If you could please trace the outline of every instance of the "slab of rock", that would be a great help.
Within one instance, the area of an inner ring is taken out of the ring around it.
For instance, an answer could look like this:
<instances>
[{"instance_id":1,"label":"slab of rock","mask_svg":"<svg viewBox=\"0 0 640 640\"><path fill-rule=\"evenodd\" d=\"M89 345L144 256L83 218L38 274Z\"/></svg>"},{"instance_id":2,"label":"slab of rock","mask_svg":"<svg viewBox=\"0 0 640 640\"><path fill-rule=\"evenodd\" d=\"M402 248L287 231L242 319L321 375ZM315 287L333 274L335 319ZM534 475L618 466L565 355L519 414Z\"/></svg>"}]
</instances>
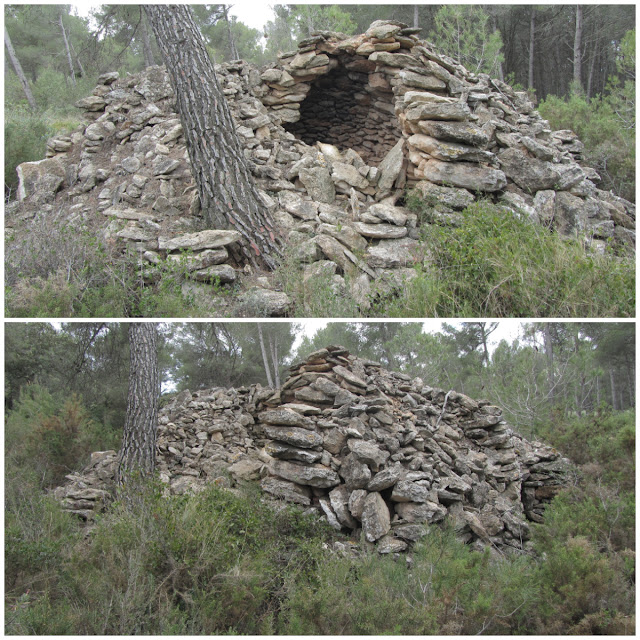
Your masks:
<instances>
[{"instance_id":1,"label":"slab of rock","mask_svg":"<svg viewBox=\"0 0 640 640\"><path fill-rule=\"evenodd\" d=\"M321 488L328 488L340 484L340 479L337 473L321 464L307 465L281 460L275 460L272 466L272 470L274 474L297 484L311 486Z\"/></svg>"},{"instance_id":2,"label":"slab of rock","mask_svg":"<svg viewBox=\"0 0 640 640\"><path fill-rule=\"evenodd\" d=\"M382 221L398 226L402 227L406 225L408 217L407 213L401 208L389 204L379 203L370 206L367 212Z\"/></svg>"},{"instance_id":3,"label":"slab of rock","mask_svg":"<svg viewBox=\"0 0 640 640\"><path fill-rule=\"evenodd\" d=\"M508 184L505 173L499 170L465 163L452 163L435 160L428 160L422 170L423 178L441 185L451 185L475 191L488 192L500 191Z\"/></svg>"},{"instance_id":4,"label":"slab of rock","mask_svg":"<svg viewBox=\"0 0 640 640\"><path fill-rule=\"evenodd\" d=\"M408 233L407 227L400 227L395 225L382 223L378 224L368 224L361 222L354 222L353 226L358 233L363 236L374 239L385 239L404 238Z\"/></svg>"},{"instance_id":5,"label":"slab of rock","mask_svg":"<svg viewBox=\"0 0 640 640\"><path fill-rule=\"evenodd\" d=\"M310 168L302 169L299 174L299 179L304 185L307 192L314 201L331 204L335 201L335 186L328 168L323 166L317 166Z\"/></svg>"},{"instance_id":6,"label":"slab of rock","mask_svg":"<svg viewBox=\"0 0 640 640\"><path fill-rule=\"evenodd\" d=\"M216 282L220 284L230 284L236 281L237 277L237 272L230 265L224 264L219 264L217 265L212 265L203 269L196 270L189 274L190 277L199 282Z\"/></svg>"},{"instance_id":7,"label":"slab of rock","mask_svg":"<svg viewBox=\"0 0 640 640\"><path fill-rule=\"evenodd\" d=\"M399 480L401 472L398 466L389 467L375 474L366 487L367 490L373 492L379 492L395 485Z\"/></svg>"},{"instance_id":8,"label":"slab of rock","mask_svg":"<svg viewBox=\"0 0 640 640\"><path fill-rule=\"evenodd\" d=\"M365 256L366 261L371 267L388 269L408 266L415 263L418 258L417 253L419 246L419 242L406 237L401 239L383 239L377 245L369 247Z\"/></svg>"},{"instance_id":9,"label":"slab of rock","mask_svg":"<svg viewBox=\"0 0 640 640\"><path fill-rule=\"evenodd\" d=\"M427 501L422 503L407 502L399 503L395 507L395 511L401 519L409 523L431 523L443 520L447 513L446 507L431 501Z\"/></svg>"},{"instance_id":10,"label":"slab of rock","mask_svg":"<svg viewBox=\"0 0 640 640\"><path fill-rule=\"evenodd\" d=\"M368 494L365 499L362 515L362 526L365 537L369 542L374 542L381 538L389 532L390 528L390 512L381 494L377 492L373 492Z\"/></svg>"},{"instance_id":11,"label":"slab of rock","mask_svg":"<svg viewBox=\"0 0 640 640\"><path fill-rule=\"evenodd\" d=\"M374 443L369 441L354 439L349 439L347 443L350 450L358 461L369 466L373 471L377 472L381 466L385 464L391 453L382 449Z\"/></svg>"},{"instance_id":12,"label":"slab of rock","mask_svg":"<svg viewBox=\"0 0 640 640\"><path fill-rule=\"evenodd\" d=\"M275 497L283 500L289 503L299 504L303 506L309 506L311 502L311 491L308 487L299 485L294 483L271 477L263 479L260 485L263 491Z\"/></svg>"},{"instance_id":13,"label":"slab of rock","mask_svg":"<svg viewBox=\"0 0 640 640\"><path fill-rule=\"evenodd\" d=\"M274 458L286 460L295 460L309 464L320 461L322 453L318 451L312 451L308 449L303 449L290 446L278 441L274 441L265 446L266 452Z\"/></svg>"},{"instance_id":14,"label":"slab of rock","mask_svg":"<svg viewBox=\"0 0 640 640\"><path fill-rule=\"evenodd\" d=\"M449 162L459 161L482 162L491 162L494 158L494 154L489 152L456 142L441 141L433 137L422 134L415 134L408 138L408 143L414 147L429 154L433 158Z\"/></svg>"},{"instance_id":15,"label":"slab of rock","mask_svg":"<svg viewBox=\"0 0 640 640\"><path fill-rule=\"evenodd\" d=\"M472 204L475 200L475 196L465 189L459 188L453 188L437 185L428 181L420 181L414 187L420 194L425 201L433 206L440 204L455 210L463 210Z\"/></svg>"},{"instance_id":16,"label":"slab of rock","mask_svg":"<svg viewBox=\"0 0 640 640\"><path fill-rule=\"evenodd\" d=\"M424 133L439 140L457 142L469 145L475 147L483 148L487 146L489 142L489 134L481 128L469 122L453 122L422 120L417 123L418 128Z\"/></svg>"},{"instance_id":17,"label":"slab of rock","mask_svg":"<svg viewBox=\"0 0 640 640\"><path fill-rule=\"evenodd\" d=\"M292 445L295 447L308 448L313 448L322 445L324 439L320 435L313 431L296 427L283 427L279 426L265 425L264 430L267 436L272 439Z\"/></svg>"},{"instance_id":18,"label":"slab of rock","mask_svg":"<svg viewBox=\"0 0 640 640\"><path fill-rule=\"evenodd\" d=\"M406 116L409 121L433 120L456 121L463 121L467 120L470 114L469 108L466 104L458 102L441 102L431 101L429 102L424 102L412 107L406 111Z\"/></svg>"},{"instance_id":19,"label":"slab of rock","mask_svg":"<svg viewBox=\"0 0 640 640\"><path fill-rule=\"evenodd\" d=\"M532 158L515 148L508 148L501 152L498 157L502 171L521 188L528 193L533 193L543 190L554 189L560 180L560 174L551 163Z\"/></svg>"},{"instance_id":20,"label":"slab of rock","mask_svg":"<svg viewBox=\"0 0 640 640\"><path fill-rule=\"evenodd\" d=\"M301 414L308 412L319 412L319 410L307 405L295 404L284 407L280 407L276 409L270 409L258 415L261 421L270 425L289 426L299 427L304 429L311 430L315 429L315 423L310 419ZM295 406L299 409L294 409Z\"/></svg>"},{"instance_id":21,"label":"slab of rock","mask_svg":"<svg viewBox=\"0 0 640 640\"><path fill-rule=\"evenodd\" d=\"M395 502L409 502L420 503L427 502L429 495L429 487L423 484L401 480L396 483L391 496L391 500Z\"/></svg>"},{"instance_id":22,"label":"slab of rock","mask_svg":"<svg viewBox=\"0 0 640 640\"><path fill-rule=\"evenodd\" d=\"M387 154L378 167L379 171L378 180L378 188L383 191L391 190L402 169L404 161L404 140L402 137Z\"/></svg>"},{"instance_id":23,"label":"slab of rock","mask_svg":"<svg viewBox=\"0 0 640 640\"><path fill-rule=\"evenodd\" d=\"M349 498L348 507L350 512L356 520L360 521L363 513L365 500L368 493L365 489L356 489L351 492Z\"/></svg>"},{"instance_id":24,"label":"slab of rock","mask_svg":"<svg viewBox=\"0 0 640 640\"><path fill-rule=\"evenodd\" d=\"M346 487L350 490L357 489L362 489L366 487L371 477L371 472L368 466L362 462L353 454L349 454L344 460L339 470L340 476L344 479Z\"/></svg>"},{"instance_id":25,"label":"slab of rock","mask_svg":"<svg viewBox=\"0 0 640 640\"><path fill-rule=\"evenodd\" d=\"M377 552L380 554L386 554L403 552L409 547L405 540L395 537L392 532L378 540L376 547Z\"/></svg>"},{"instance_id":26,"label":"slab of rock","mask_svg":"<svg viewBox=\"0 0 640 640\"><path fill-rule=\"evenodd\" d=\"M62 187L65 177L65 169L61 162L57 159L52 158L33 162L26 162L17 166L17 173L19 182L17 194L20 201L35 194L46 197L40 199L47 200L52 200L56 192Z\"/></svg>"},{"instance_id":27,"label":"slab of rock","mask_svg":"<svg viewBox=\"0 0 640 640\"><path fill-rule=\"evenodd\" d=\"M356 521L350 512L348 506L349 502L350 492L344 484L336 487L329 492L329 498L332 509L341 525L350 529L354 529L358 526Z\"/></svg>"},{"instance_id":28,"label":"slab of rock","mask_svg":"<svg viewBox=\"0 0 640 640\"><path fill-rule=\"evenodd\" d=\"M254 317L281 317L286 315L290 308L292 303L287 293L258 288L254 288L242 294L239 299L242 306L245 310L245 314Z\"/></svg>"},{"instance_id":29,"label":"slab of rock","mask_svg":"<svg viewBox=\"0 0 640 640\"><path fill-rule=\"evenodd\" d=\"M331 177L334 183L344 183L357 189L366 189L370 186L368 180L362 176L355 166L346 163L338 162L334 162L332 166L332 172Z\"/></svg>"},{"instance_id":30,"label":"slab of rock","mask_svg":"<svg viewBox=\"0 0 640 640\"><path fill-rule=\"evenodd\" d=\"M214 249L226 246L241 241L241 234L234 230L205 230L199 232L186 234L170 238L158 237L158 244L160 250L173 251L181 249L189 249L195 251L199 251L205 249Z\"/></svg>"}]
</instances>

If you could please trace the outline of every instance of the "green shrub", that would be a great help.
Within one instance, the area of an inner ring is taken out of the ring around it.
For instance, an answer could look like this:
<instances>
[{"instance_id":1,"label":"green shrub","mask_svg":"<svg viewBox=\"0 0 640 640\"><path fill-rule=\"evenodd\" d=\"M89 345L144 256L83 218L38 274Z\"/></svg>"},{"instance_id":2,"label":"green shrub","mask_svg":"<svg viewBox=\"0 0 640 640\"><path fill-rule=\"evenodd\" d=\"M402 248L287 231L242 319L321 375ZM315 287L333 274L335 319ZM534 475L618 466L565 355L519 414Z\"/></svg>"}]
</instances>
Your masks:
<instances>
[{"instance_id":1,"label":"green shrub","mask_svg":"<svg viewBox=\"0 0 640 640\"><path fill-rule=\"evenodd\" d=\"M49 124L42 115L33 113L27 107L17 108L5 111L4 156L5 190L9 189L14 191L17 187L18 183L16 168L20 163L39 160L45 157L46 141L52 134Z\"/></svg>"},{"instance_id":2,"label":"green shrub","mask_svg":"<svg viewBox=\"0 0 640 640\"><path fill-rule=\"evenodd\" d=\"M12 317L173 317L211 315L211 309L183 291L182 286L187 274L185 262L167 260L155 267L140 264L140 257L131 249L122 254L110 248L88 228L77 228L62 222L59 212L35 217L21 235L20 243L11 239L6 248L5 296L6 316ZM147 284L145 274L153 269L159 271L162 276L156 284Z\"/></svg>"},{"instance_id":3,"label":"green shrub","mask_svg":"<svg viewBox=\"0 0 640 640\"><path fill-rule=\"evenodd\" d=\"M549 121L553 129L572 129L585 145L584 159L586 164L595 167L603 180L599 187L605 190L612 190L618 195L635 203L635 121L628 123L621 121L620 116L621 111L618 104L624 97L625 92L630 98L622 101L631 103L636 88L629 82L627 87L623 87L607 96L598 96L588 101L583 94L574 92L567 99L550 95L539 104L540 114Z\"/></svg>"},{"instance_id":4,"label":"green shrub","mask_svg":"<svg viewBox=\"0 0 640 640\"><path fill-rule=\"evenodd\" d=\"M635 268L633 262L610 255L587 254L579 244L558 235L489 203L479 201L462 212L459 227L423 225L423 240L427 253L425 264L419 268L417 277L408 283L404 296L386 304L379 310L381 314L396 317L600 317L604 316L631 317L635 312ZM409 206L425 215L431 207L415 197L408 200Z\"/></svg>"}]
</instances>

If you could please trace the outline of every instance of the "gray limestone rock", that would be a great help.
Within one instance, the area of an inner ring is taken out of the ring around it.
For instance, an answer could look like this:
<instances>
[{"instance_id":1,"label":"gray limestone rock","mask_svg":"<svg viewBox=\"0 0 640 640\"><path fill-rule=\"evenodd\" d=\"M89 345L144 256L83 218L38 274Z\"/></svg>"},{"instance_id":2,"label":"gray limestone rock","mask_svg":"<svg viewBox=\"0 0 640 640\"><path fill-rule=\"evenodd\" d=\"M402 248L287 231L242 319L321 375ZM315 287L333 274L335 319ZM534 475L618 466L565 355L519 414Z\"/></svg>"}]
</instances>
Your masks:
<instances>
[{"instance_id":1,"label":"gray limestone rock","mask_svg":"<svg viewBox=\"0 0 640 640\"><path fill-rule=\"evenodd\" d=\"M367 495L364 501L364 505L362 515L362 526L365 537L369 542L374 542L388 533L390 529L390 512L385 502L380 493L376 492L372 492Z\"/></svg>"}]
</instances>

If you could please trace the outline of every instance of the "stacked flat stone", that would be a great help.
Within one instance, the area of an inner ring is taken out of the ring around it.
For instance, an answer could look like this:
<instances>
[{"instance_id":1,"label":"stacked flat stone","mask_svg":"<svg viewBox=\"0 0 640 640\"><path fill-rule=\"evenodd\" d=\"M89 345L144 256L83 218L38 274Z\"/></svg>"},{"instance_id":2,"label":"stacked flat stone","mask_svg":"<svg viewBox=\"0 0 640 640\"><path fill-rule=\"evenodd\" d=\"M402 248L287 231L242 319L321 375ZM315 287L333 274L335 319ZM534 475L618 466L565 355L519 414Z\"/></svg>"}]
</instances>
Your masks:
<instances>
[{"instance_id":1,"label":"stacked flat stone","mask_svg":"<svg viewBox=\"0 0 640 640\"><path fill-rule=\"evenodd\" d=\"M275 391L258 386L179 393L159 414L158 475L170 494L198 491L211 482L226 486L240 482L259 482L266 497L295 504L323 515L335 528L359 533L381 553L401 551L425 534L427 526L450 518L461 540L480 547L528 548L529 522L541 522L545 506L564 484L568 463L558 452L542 444L528 442L505 423L499 408L456 392L429 387L421 379L386 371L375 363L351 356L344 348L332 346L314 353L294 368L280 390ZM69 483L53 492L67 509L86 519L107 501L115 472L116 452L96 452L85 472L68 476Z\"/></svg>"},{"instance_id":2,"label":"stacked flat stone","mask_svg":"<svg viewBox=\"0 0 640 640\"><path fill-rule=\"evenodd\" d=\"M523 216L601 251L612 239L632 253L635 241L635 205L597 188L599 177L594 170L580 165L583 145L571 131L553 131L533 107L526 94L484 74L473 74L417 37L416 31L399 22L377 22L357 37L322 31L301 42L296 51L283 54L276 65L261 71L242 60L216 66L216 73L234 118L238 134L261 197L299 261L304 279L326 277L336 295L350 295L365 313L376 296L391 294L416 274L411 267L425 258L418 248L417 216L400 205L406 189L417 189L431 206L430 223L456 225L460 211L480 197L492 199L508 215ZM163 257L173 261L195 282L232 283L242 279L242 267L228 256L239 237L232 231L203 230L199 201L168 75L162 67L153 67L121 79L116 72L102 75L93 95L78 102L87 122L72 134L49 140L46 160L19 165L19 202L7 207L7 225L15 231L35 215L61 211L69 224L95 233L117 248L133 247L138 253L148 282L162 278ZM274 314L287 313L285 300Z\"/></svg>"}]
</instances>

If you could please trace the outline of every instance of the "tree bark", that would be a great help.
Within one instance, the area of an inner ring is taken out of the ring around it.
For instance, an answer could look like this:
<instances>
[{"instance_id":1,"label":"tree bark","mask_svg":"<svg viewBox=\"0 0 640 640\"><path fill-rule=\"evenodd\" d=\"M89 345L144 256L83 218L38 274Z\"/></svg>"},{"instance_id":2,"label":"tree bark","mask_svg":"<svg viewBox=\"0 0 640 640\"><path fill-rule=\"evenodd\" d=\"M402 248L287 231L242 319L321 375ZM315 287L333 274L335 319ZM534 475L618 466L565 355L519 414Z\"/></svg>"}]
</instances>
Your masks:
<instances>
[{"instance_id":1,"label":"tree bark","mask_svg":"<svg viewBox=\"0 0 640 640\"><path fill-rule=\"evenodd\" d=\"M413 6L413 27L415 28L419 28L419 5L415 4Z\"/></svg>"},{"instance_id":2,"label":"tree bark","mask_svg":"<svg viewBox=\"0 0 640 640\"><path fill-rule=\"evenodd\" d=\"M535 40L535 22L536 12L535 5L531 7L530 23L529 46L528 75L528 89L534 89L534 62Z\"/></svg>"},{"instance_id":3,"label":"tree bark","mask_svg":"<svg viewBox=\"0 0 640 640\"><path fill-rule=\"evenodd\" d=\"M268 386L272 388L274 387L273 380L270 369L263 333L261 324L257 323L259 339L263 361L264 366L266 374Z\"/></svg>"},{"instance_id":4,"label":"tree bark","mask_svg":"<svg viewBox=\"0 0 640 640\"><path fill-rule=\"evenodd\" d=\"M146 23L145 15L141 11L140 21L140 25L141 33L143 44L143 53L146 67L153 66L156 64L151 45L149 34Z\"/></svg>"},{"instance_id":5,"label":"tree bark","mask_svg":"<svg viewBox=\"0 0 640 640\"><path fill-rule=\"evenodd\" d=\"M27 100L32 110L37 110L37 105L29 86L26 78L11 42L9 34L5 25L4 34L5 44L10 59L15 72L21 84Z\"/></svg>"},{"instance_id":6,"label":"tree bark","mask_svg":"<svg viewBox=\"0 0 640 640\"><path fill-rule=\"evenodd\" d=\"M574 84L580 88L582 88L582 56L581 52L583 24L583 14L581 5L576 5L575 26L573 53L573 78Z\"/></svg>"},{"instance_id":7,"label":"tree bark","mask_svg":"<svg viewBox=\"0 0 640 640\"><path fill-rule=\"evenodd\" d=\"M129 387L122 445L119 454L116 475L117 484L121 486L132 472L138 471L143 475L150 475L155 470L159 384L159 378L157 356L157 329L155 323L131 323L129 327L130 360Z\"/></svg>"},{"instance_id":8,"label":"tree bark","mask_svg":"<svg viewBox=\"0 0 640 640\"><path fill-rule=\"evenodd\" d=\"M236 133L236 127L218 82L202 36L194 21L190 7L186 5L143 5L159 46L173 85L191 162L191 169L198 188L202 210L206 221L211 227L235 229L242 235L241 247L244 258L256 267L275 268L280 252L281 239L276 238L275 226L268 211L260 199Z\"/></svg>"},{"instance_id":9,"label":"tree bark","mask_svg":"<svg viewBox=\"0 0 640 640\"><path fill-rule=\"evenodd\" d=\"M67 60L69 66L71 82L74 86L76 84L74 67L69 44L64 26L61 12L58 17L58 22L62 35L64 43Z\"/></svg>"}]
</instances>

